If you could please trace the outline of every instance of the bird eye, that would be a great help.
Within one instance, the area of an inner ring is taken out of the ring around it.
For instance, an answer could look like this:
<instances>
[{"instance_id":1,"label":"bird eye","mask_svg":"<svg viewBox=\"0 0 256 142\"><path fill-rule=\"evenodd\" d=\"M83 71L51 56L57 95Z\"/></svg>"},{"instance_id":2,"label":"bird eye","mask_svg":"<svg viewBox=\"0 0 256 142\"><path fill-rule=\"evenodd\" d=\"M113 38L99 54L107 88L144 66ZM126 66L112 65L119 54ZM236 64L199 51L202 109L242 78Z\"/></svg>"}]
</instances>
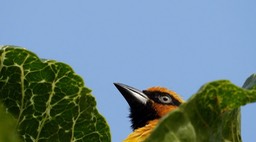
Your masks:
<instances>
[{"instance_id":1,"label":"bird eye","mask_svg":"<svg viewBox=\"0 0 256 142\"><path fill-rule=\"evenodd\" d=\"M159 96L159 100L163 103L166 103L167 104L172 102L172 100L170 96Z\"/></svg>"}]
</instances>

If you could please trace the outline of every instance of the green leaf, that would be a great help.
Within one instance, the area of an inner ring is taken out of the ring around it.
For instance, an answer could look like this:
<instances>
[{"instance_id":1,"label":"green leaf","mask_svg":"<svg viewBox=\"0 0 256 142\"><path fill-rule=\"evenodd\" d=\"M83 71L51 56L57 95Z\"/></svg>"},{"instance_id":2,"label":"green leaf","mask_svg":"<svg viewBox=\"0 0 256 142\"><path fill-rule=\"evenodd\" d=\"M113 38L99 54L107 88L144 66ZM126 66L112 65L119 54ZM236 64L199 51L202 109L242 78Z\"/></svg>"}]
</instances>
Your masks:
<instances>
[{"instance_id":1,"label":"green leaf","mask_svg":"<svg viewBox=\"0 0 256 142\"><path fill-rule=\"evenodd\" d=\"M76 74L74 72L71 67L63 63L50 60L41 60L33 53L24 49L12 46L3 46L0 50L0 100L4 105L6 112L12 115L15 123L15 128L20 138L24 141L36 141L62 142L77 141L96 142L100 141L108 142L111 140L109 127L106 122L106 121L99 113L96 108L96 103L94 98L91 94L91 90L85 87L82 78Z\"/></svg>"},{"instance_id":2,"label":"green leaf","mask_svg":"<svg viewBox=\"0 0 256 142\"><path fill-rule=\"evenodd\" d=\"M0 142L15 142L20 141L18 136L16 132L15 122L16 122L14 118L13 119L12 115L5 111L7 109L2 105L4 104L0 103L0 117L1 115L0 120Z\"/></svg>"},{"instance_id":3,"label":"green leaf","mask_svg":"<svg viewBox=\"0 0 256 142\"><path fill-rule=\"evenodd\" d=\"M256 91L255 87L256 83L256 76L255 74L248 78L243 88L249 88L253 90L247 90L236 86L229 81L223 80L211 82L201 87L201 89L186 102L177 109L161 120L161 122L152 133L145 141L148 142L202 142L206 141L209 142L218 142L222 141L229 142L241 142L240 125L240 107L249 103L256 102Z\"/></svg>"}]
</instances>

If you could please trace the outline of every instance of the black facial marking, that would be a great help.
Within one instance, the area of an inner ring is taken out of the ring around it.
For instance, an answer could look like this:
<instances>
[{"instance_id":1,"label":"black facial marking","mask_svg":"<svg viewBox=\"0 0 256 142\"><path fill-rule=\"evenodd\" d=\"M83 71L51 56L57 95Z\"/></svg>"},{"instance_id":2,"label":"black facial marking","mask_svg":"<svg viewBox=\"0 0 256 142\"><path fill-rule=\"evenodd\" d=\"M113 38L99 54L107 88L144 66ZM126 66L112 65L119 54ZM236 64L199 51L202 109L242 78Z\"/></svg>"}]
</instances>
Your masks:
<instances>
[{"instance_id":1,"label":"black facial marking","mask_svg":"<svg viewBox=\"0 0 256 142\"><path fill-rule=\"evenodd\" d=\"M141 107L143 106L137 106L139 107L133 106L135 107L130 108L130 116L132 124L132 126L131 126L133 129L134 130L141 127L145 126L150 120L152 120L160 118L157 114L155 110L152 107L151 102L148 102L145 106Z\"/></svg>"},{"instance_id":2,"label":"black facial marking","mask_svg":"<svg viewBox=\"0 0 256 142\"><path fill-rule=\"evenodd\" d=\"M155 102L158 103L166 105L171 105L178 106L182 103L176 99L172 96L166 93L158 91L153 91L155 92L144 90L143 93L145 94L151 99ZM167 103L167 100L165 103L165 101L163 101L168 99L169 97L171 101ZM161 96L162 98L162 101L161 98L160 100ZM167 97L165 98L163 98L163 97Z\"/></svg>"},{"instance_id":3,"label":"black facial marking","mask_svg":"<svg viewBox=\"0 0 256 142\"><path fill-rule=\"evenodd\" d=\"M155 109L153 109L151 100L150 102L149 100L145 106L145 104L143 105L139 103L134 103L130 109L130 115L129 117L131 118L132 126L133 130L140 128L144 126L150 121L155 119L159 119L160 117L157 113ZM153 92L151 91L144 90L143 93L152 100L157 103L165 105L171 105L178 106L182 103L176 99L172 96L164 92L156 91Z\"/></svg>"}]
</instances>

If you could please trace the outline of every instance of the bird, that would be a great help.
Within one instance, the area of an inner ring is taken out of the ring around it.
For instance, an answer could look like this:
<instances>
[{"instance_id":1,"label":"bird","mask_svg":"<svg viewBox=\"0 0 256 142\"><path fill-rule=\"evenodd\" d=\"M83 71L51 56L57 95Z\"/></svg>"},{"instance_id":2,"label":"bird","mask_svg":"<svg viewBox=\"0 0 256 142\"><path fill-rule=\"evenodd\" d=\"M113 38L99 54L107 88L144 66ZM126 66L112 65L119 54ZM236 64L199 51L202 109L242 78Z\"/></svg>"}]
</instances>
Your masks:
<instances>
[{"instance_id":1,"label":"bird","mask_svg":"<svg viewBox=\"0 0 256 142\"><path fill-rule=\"evenodd\" d=\"M177 93L166 88L157 86L155 87L151 87L145 90L141 91L133 87L120 83L114 83L114 84L130 106L130 114L129 116L131 120L133 132L130 134L128 136L123 142L141 142L145 140L151 133L152 131L158 123L161 118L170 112L178 108L184 101Z\"/></svg>"}]
</instances>

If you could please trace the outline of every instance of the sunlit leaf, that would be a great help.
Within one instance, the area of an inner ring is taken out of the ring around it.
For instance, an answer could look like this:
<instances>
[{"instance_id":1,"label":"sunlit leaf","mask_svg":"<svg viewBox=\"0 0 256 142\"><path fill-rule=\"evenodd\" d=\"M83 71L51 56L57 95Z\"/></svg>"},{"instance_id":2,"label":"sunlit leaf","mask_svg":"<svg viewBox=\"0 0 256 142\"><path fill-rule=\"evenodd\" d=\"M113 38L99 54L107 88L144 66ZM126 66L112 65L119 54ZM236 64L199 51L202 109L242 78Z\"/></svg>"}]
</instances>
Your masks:
<instances>
[{"instance_id":1,"label":"sunlit leaf","mask_svg":"<svg viewBox=\"0 0 256 142\"><path fill-rule=\"evenodd\" d=\"M15 126L16 122L14 118L13 119L12 115L7 112L6 111L6 110L2 103L0 103L0 142L15 142L20 141L16 131L16 127Z\"/></svg>"},{"instance_id":2,"label":"sunlit leaf","mask_svg":"<svg viewBox=\"0 0 256 142\"><path fill-rule=\"evenodd\" d=\"M35 141L64 142L75 141L98 142L102 141L106 142L110 141L110 130L105 120L98 112L96 108L96 103L94 97L90 94L91 90L85 87L82 78L76 74L74 72L71 67L63 63L50 60L41 60L33 53L24 49L12 46L3 46L0 50L0 100L3 104L7 113L11 114L15 122L16 131L21 139L24 141Z\"/></svg>"}]
</instances>

